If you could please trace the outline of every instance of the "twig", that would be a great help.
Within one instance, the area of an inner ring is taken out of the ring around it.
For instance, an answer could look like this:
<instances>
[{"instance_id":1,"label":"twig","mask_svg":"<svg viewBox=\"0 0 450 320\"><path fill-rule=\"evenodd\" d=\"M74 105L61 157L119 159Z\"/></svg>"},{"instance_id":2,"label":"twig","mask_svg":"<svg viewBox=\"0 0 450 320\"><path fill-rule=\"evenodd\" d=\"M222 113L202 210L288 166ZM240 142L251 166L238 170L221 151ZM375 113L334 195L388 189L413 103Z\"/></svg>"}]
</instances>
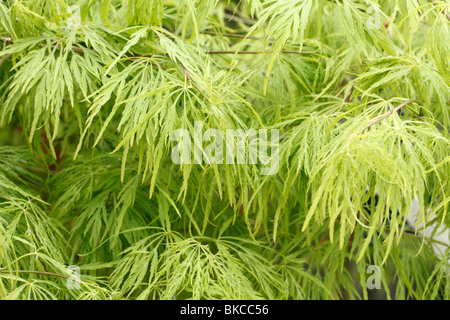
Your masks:
<instances>
[{"instance_id":1,"label":"twig","mask_svg":"<svg viewBox=\"0 0 450 320\"><path fill-rule=\"evenodd\" d=\"M446 15L447 19L450 20L450 15L444 8L441 12ZM438 6L437 1L433 0L429 0L429 1L437 6L437 4Z\"/></svg>"},{"instance_id":2,"label":"twig","mask_svg":"<svg viewBox=\"0 0 450 320\"><path fill-rule=\"evenodd\" d=\"M399 110L406 105L413 102L419 103L419 101L414 99L410 100L408 100L399 105L382 116L358 132L359 134L363 132L374 125L380 122Z\"/></svg>"},{"instance_id":3,"label":"twig","mask_svg":"<svg viewBox=\"0 0 450 320\"><path fill-rule=\"evenodd\" d=\"M10 37L1 37L1 40L6 43L10 43L14 40Z\"/></svg>"},{"instance_id":4,"label":"twig","mask_svg":"<svg viewBox=\"0 0 450 320\"><path fill-rule=\"evenodd\" d=\"M0 67L8 58L12 55L6 55L2 57L0 59Z\"/></svg>"},{"instance_id":5,"label":"twig","mask_svg":"<svg viewBox=\"0 0 450 320\"><path fill-rule=\"evenodd\" d=\"M72 46L72 50L79 53L84 53L84 52L82 48L77 46Z\"/></svg>"},{"instance_id":6,"label":"twig","mask_svg":"<svg viewBox=\"0 0 450 320\"><path fill-rule=\"evenodd\" d=\"M3 43L4 41L3 46L3 51L5 48L7 43L10 43L12 40L12 38L2 37ZM0 67L11 55L9 54L7 55L6 55L0 58Z\"/></svg>"},{"instance_id":7,"label":"twig","mask_svg":"<svg viewBox=\"0 0 450 320\"><path fill-rule=\"evenodd\" d=\"M206 51L206 54L262 54L267 53L269 54L274 52L270 50L266 50L264 51ZM311 54L312 52L305 51L289 50L282 50L281 53L294 54Z\"/></svg>"},{"instance_id":8,"label":"twig","mask_svg":"<svg viewBox=\"0 0 450 320\"><path fill-rule=\"evenodd\" d=\"M184 74L189 80L190 82L194 87L207 101L211 103L211 101L209 99L195 83L192 79L187 69L181 63L182 69L183 67Z\"/></svg>"},{"instance_id":9,"label":"twig","mask_svg":"<svg viewBox=\"0 0 450 320\"><path fill-rule=\"evenodd\" d=\"M8 200L13 201L16 199L14 198L9 196L1 195L0 194L0 198L3 198Z\"/></svg>"},{"instance_id":10,"label":"twig","mask_svg":"<svg viewBox=\"0 0 450 320\"><path fill-rule=\"evenodd\" d=\"M243 17L240 16L234 13L233 14L225 13L224 17L230 21L233 20L241 22L250 26L252 26L258 21L250 19Z\"/></svg>"},{"instance_id":11,"label":"twig","mask_svg":"<svg viewBox=\"0 0 450 320\"><path fill-rule=\"evenodd\" d=\"M208 51L203 52L208 55L219 54L243 54L241 55L250 54L262 54L266 53L269 54L275 52L270 50L250 51L243 51L221 50L210 50ZM292 54L311 54L315 52L306 51L290 50L282 50L281 53ZM146 57L159 56L166 56L169 54L167 53L154 53L156 54L139 55L129 56L132 58Z\"/></svg>"},{"instance_id":12,"label":"twig","mask_svg":"<svg viewBox=\"0 0 450 320\"><path fill-rule=\"evenodd\" d=\"M429 242L440 245L450 248L450 244L440 241L430 237L426 237L424 236L418 235L412 232L408 232L407 231L403 232L404 235L408 235L419 239L423 239Z\"/></svg>"},{"instance_id":13,"label":"twig","mask_svg":"<svg viewBox=\"0 0 450 320\"><path fill-rule=\"evenodd\" d=\"M149 56L128 56L126 57L128 61L137 62L142 60L139 60L139 58L144 58ZM168 67L163 66L153 62L150 62L151 65L158 67L162 69L168 69Z\"/></svg>"},{"instance_id":14,"label":"twig","mask_svg":"<svg viewBox=\"0 0 450 320\"><path fill-rule=\"evenodd\" d=\"M99 288L97 285L93 285L89 283L84 281L77 277L56 273L44 271L28 270L6 270L0 269L0 273L7 274L5 273L14 274L25 273L30 274L34 274L52 276L58 277L70 280L73 280L88 287L92 287Z\"/></svg>"},{"instance_id":15,"label":"twig","mask_svg":"<svg viewBox=\"0 0 450 320\"><path fill-rule=\"evenodd\" d=\"M209 51L205 51L205 54L209 55L220 54L239 54L243 55L250 54L269 54L274 52L270 50L252 51L235 51L229 50L231 51L219 50L211 50ZM126 56L129 61L137 61L137 59L142 57L146 58L150 58L154 56L168 56L168 53L153 53L155 54L137 55L132 55ZM313 54L313 52L292 50L282 50L281 53L292 54ZM72 51L80 53L84 53L83 48L78 46L72 45ZM13 39L8 37L2 37L2 39L6 45L6 43L11 44L13 41ZM232 35L240 37L245 37L244 35L226 34L230 36ZM3 61L3 59L5 60L10 56L6 56L0 60L0 65ZM52 46L61 49L60 43ZM213 33L206 31L204 33L216 34L218 33ZM256 37L255 37L250 38L261 39ZM153 65L163 67L156 64Z\"/></svg>"},{"instance_id":16,"label":"twig","mask_svg":"<svg viewBox=\"0 0 450 320\"><path fill-rule=\"evenodd\" d=\"M246 35L242 34L226 33L219 33L212 31L203 31L202 34L217 35L219 35L227 37L231 37L244 38L256 40L264 40L264 38L260 37ZM265 40L271 41L275 41L275 39L267 39Z\"/></svg>"},{"instance_id":17,"label":"twig","mask_svg":"<svg viewBox=\"0 0 450 320\"><path fill-rule=\"evenodd\" d=\"M12 273L10 274L17 273L22 273L41 274L46 275L59 277L69 279L71 279L78 280L80 283L81 281L73 277L61 274L44 271L26 270L4 270L0 269L0 273Z\"/></svg>"}]
</instances>

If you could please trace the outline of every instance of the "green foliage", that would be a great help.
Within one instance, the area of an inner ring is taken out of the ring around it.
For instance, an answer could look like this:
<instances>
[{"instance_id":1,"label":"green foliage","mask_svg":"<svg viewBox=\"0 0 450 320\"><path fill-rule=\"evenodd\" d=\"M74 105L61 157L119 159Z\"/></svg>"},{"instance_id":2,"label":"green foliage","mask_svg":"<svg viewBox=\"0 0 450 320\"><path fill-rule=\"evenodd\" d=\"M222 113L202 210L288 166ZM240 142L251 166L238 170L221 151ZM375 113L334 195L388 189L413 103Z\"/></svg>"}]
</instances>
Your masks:
<instances>
[{"instance_id":1,"label":"green foliage","mask_svg":"<svg viewBox=\"0 0 450 320\"><path fill-rule=\"evenodd\" d=\"M316 0L57 0L9 0L0 2L0 142L0 299L369 299L367 267L380 266L382 289L388 299L450 299L449 244L425 233L426 228L450 229L450 153L450 5L445 1L411 0ZM261 164L174 164L171 157L174 130L184 129L195 137L194 121L202 121L204 130L280 129L280 161L277 175L261 175ZM410 227L410 206L415 199L420 206L415 227ZM79 280L69 266L80 267ZM442 254L435 251L436 245L446 248ZM79 285L68 289L68 280Z\"/></svg>"}]
</instances>

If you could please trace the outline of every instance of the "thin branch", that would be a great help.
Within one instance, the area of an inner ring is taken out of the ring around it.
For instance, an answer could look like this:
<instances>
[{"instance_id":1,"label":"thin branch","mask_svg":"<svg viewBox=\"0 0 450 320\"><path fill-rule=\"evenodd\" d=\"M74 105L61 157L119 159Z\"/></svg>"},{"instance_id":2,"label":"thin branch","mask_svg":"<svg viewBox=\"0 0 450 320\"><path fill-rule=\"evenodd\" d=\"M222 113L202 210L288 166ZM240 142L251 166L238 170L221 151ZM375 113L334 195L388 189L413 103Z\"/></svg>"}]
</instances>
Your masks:
<instances>
[{"instance_id":1,"label":"thin branch","mask_svg":"<svg viewBox=\"0 0 450 320\"><path fill-rule=\"evenodd\" d=\"M211 103L211 101L209 99L195 83L192 79L187 69L181 63L182 69L183 67L184 74L189 80L191 84L207 101Z\"/></svg>"},{"instance_id":2,"label":"thin branch","mask_svg":"<svg viewBox=\"0 0 450 320\"><path fill-rule=\"evenodd\" d=\"M12 38L2 37L3 43L4 41L3 46L3 51L5 48L7 43L10 43L12 40ZM0 58L0 68L1 66L11 55L9 54L7 55L6 55Z\"/></svg>"},{"instance_id":3,"label":"thin branch","mask_svg":"<svg viewBox=\"0 0 450 320\"><path fill-rule=\"evenodd\" d=\"M269 54L275 52L270 50L260 51L224 51L218 50L220 51L206 51L206 54L253 54L265 54L265 53ZM292 50L282 50L281 53L294 54L312 54L313 52L304 51Z\"/></svg>"},{"instance_id":4,"label":"thin branch","mask_svg":"<svg viewBox=\"0 0 450 320\"><path fill-rule=\"evenodd\" d=\"M154 54L138 55L134 55L129 57L136 58L144 57L146 58L150 58L154 56L168 56L168 53L154 53Z\"/></svg>"},{"instance_id":5,"label":"thin branch","mask_svg":"<svg viewBox=\"0 0 450 320\"><path fill-rule=\"evenodd\" d=\"M410 100L408 100L399 105L374 121L364 128L358 132L359 134L363 132L374 125L380 122L399 110L406 105L413 102L419 103L419 101L414 99Z\"/></svg>"},{"instance_id":6,"label":"thin branch","mask_svg":"<svg viewBox=\"0 0 450 320\"><path fill-rule=\"evenodd\" d=\"M423 239L429 242L440 245L450 248L450 244L448 244L439 240L434 239L434 238L422 236L423 235L418 235L412 232L408 232L407 231L403 232L404 235L408 235L419 239Z\"/></svg>"},{"instance_id":7,"label":"thin branch","mask_svg":"<svg viewBox=\"0 0 450 320\"><path fill-rule=\"evenodd\" d=\"M3 198L8 200L13 201L16 199L14 198L9 196L1 195L0 194L0 198Z\"/></svg>"},{"instance_id":8,"label":"thin branch","mask_svg":"<svg viewBox=\"0 0 450 320\"><path fill-rule=\"evenodd\" d=\"M69 279L73 279L80 282L83 282L73 277L61 274L44 271L26 270L6 270L0 269L0 273L11 273L9 274L18 273L39 274L53 276Z\"/></svg>"},{"instance_id":9,"label":"thin branch","mask_svg":"<svg viewBox=\"0 0 450 320\"><path fill-rule=\"evenodd\" d=\"M14 40L10 37L1 37L1 40L6 43L10 43Z\"/></svg>"},{"instance_id":10,"label":"thin branch","mask_svg":"<svg viewBox=\"0 0 450 320\"><path fill-rule=\"evenodd\" d=\"M252 54L270 54L274 52L270 50L254 51L239 51L211 50L209 51L205 51L205 54L209 55L220 54L239 54L243 55ZM168 53L153 53L155 54L137 55L129 55L125 56L128 60L133 62L138 61L139 58L150 58L154 56L168 56ZM282 50L281 53L290 54L313 54L314 52L291 50ZM189 74L183 66L184 72L188 77L190 81L202 95L206 97L203 93L195 84L192 80ZM84 48L78 46L72 45L72 51L80 53L84 53ZM4 43L12 44L14 39L7 37L1 37ZM8 59L10 55L0 58L0 65L7 59ZM166 69L167 68L155 63L151 63L152 65ZM61 44L54 45L52 46L61 49ZM246 37L243 35L233 35L240 37ZM206 31L203 33L217 34ZM248 37L250 38L261 39L256 37ZM230 36L234 34L232 34L226 34Z\"/></svg>"},{"instance_id":11,"label":"thin branch","mask_svg":"<svg viewBox=\"0 0 450 320\"><path fill-rule=\"evenodd\" d=\"M250 54L270 54L274 52L274 51L269 50L251 51L243 51L221 50L208 50L210 51L205 51L204 53L209 55L220 54L243 54L241 55ZM282 50L281 53L292 54L313 54L314 52L309 51L287 50ZM139 55L129 56L132 58L146 57L161 56L166 56L169 54L167 53L154 53L156 54Z\"/></svg>"},{"instance_id":12,"label":"thin branch","mask_svg":"<svg viewBox=\"0 0 450 320\"><path fill-rule=\"evenodd\" d=\"M249 26L253 26L258 21L239 16L235 13L231 14L227 13L225 13L224 17L230 21L232 20L240 22L245 24Z\"/></svg>"},{"instance_id":13,"label":"thin branch","mask_svg":"<svg viewBox=\"0 0 450 320\"><path fill-rule=\"evenodd\" d=\"M72 46L72 50L75 52L82 53L84 53L83 49L80 47L76 46Z\"/></svg>"},{"instance_id":14,"label":"thin branch","mask_svg":"<svg viewBox=\"0 0 450 320\"><path fill-rule=\"evenodd\" d=\"M145 58L149 56L126 56L127 60L130 61L134 62L138 62L143 61L139 59L141 58ZM163 66L153 62L150 62L151 65L158 67L162 69L168 69L168 67ZM151 58L150 56L149 58Z\"/></svg>"},{"instance_id":15,"label":"thin branch","mask_svg":"<svg viewBox=\"0 0 450 320\"><path fill-rule=\"evenodd\" d=\"M260 37L246 35L242 34L226 33L219 33L212 31L203 31L202 34L216 35L219 36L231 37L244 38L256 40L264 40L264 38ZM268 41L275 41L275 39L265 39Z\"/></svg>"},{"instance_id":16,"label":"thin branch","mask_svg":"<svg viewBox=\"0 0 450 320\"><path fill-rule=\"evenodd\" d=\"M56 273L44 271L28 270L8 270L0 269L0 273L7 274L34 274L52 276L66 279L71 280L73 280L88 287L92 287L100 289L102 289L96 285L94 285L84 281L77 277Z\"/></svg>"},{"instance_id":17,"label":"thin branch","mask_svg":"<svg viewBox=\"0 0 450 320\"><path fill-rule=\"evenodd\" d=\"M9 60L10 55L6 55L0 58L0 67L8 58Z\"/></svg>"},{"instance_id":18,"label":"thin branch","mask_svg":"<svg viewBox=\"0 0 450 320\"><path fill-rule=\"evenodd\" d=\"M450 20L450 15L444 8L441 12L446 15L447 19ZM437 6L438 6L438 4L436 0L429 0L429 1Z\"/></svg>"}]
</instances>

